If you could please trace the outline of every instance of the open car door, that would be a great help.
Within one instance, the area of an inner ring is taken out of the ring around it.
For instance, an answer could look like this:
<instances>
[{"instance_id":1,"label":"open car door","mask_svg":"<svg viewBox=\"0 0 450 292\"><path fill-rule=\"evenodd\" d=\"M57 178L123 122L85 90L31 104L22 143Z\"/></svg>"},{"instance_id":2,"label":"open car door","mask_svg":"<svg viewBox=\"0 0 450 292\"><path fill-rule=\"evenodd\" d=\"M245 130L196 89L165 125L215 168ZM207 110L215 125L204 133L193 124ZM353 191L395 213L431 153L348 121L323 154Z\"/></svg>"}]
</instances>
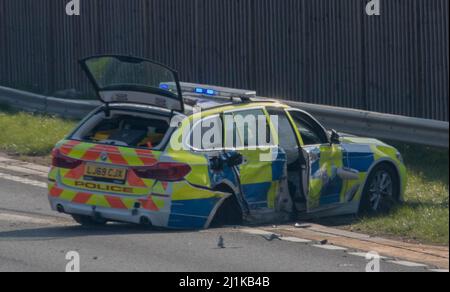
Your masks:
<instances>
[{"instance_id":1,"label":"open car door","mask_svg":"<svg viewBox=\"0 0 450 292\"><path fill-rule=\"evenodd\" d=\"M98 97L104 104L117 103L129 103L154 106L180 112L184 112L184 107L182 95L177 72L166 66L150 60L128 56L112 55L101 55L87 58L80 61L81 65L94 87ZM177 86L169 86L169 84L174 84Z\"/></svg>"}]
</instances>

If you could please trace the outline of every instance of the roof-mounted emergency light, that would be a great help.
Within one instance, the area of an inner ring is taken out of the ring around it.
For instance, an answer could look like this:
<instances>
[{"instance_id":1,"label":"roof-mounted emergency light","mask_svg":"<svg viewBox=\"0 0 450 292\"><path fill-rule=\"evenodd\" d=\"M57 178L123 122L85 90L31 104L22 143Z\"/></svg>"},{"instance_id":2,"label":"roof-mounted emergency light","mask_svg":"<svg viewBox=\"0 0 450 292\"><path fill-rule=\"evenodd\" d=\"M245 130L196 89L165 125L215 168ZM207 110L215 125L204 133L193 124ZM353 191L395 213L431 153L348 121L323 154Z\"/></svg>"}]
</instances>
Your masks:
<instances>
[{"instance_id":1,"label":"roof-mounted emergency light","mask_svg":"<svg viewBox=\"0 0 450 292\"><path fill-rule=\"evenodd\" d=\"M231 99L236 98L245 99L256 98L256 91L237 89L231 88L221 87L210 85L199 84L189 83L184 83L180 83L182 92L186 95L197 95L213 97L222 98L227 98ZM160 87L165 86L172 90L175 89L175 84L168 82L170 83L162 83Z\"/></svg>"}]
</instances>

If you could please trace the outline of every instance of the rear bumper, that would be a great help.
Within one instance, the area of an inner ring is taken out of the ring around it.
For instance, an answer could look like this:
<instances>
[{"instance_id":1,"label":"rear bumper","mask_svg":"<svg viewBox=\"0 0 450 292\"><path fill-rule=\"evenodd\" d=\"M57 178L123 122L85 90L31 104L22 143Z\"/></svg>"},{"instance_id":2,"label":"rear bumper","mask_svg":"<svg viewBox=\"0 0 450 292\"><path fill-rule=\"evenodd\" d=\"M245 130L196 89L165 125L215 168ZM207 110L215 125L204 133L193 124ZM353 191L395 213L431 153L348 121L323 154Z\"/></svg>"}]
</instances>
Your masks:
<instances>
[{"instance_id":1,"label":"rear bumper","mask_svg":"<svg viewBox=\"0 0 450 292\"><path fill-rule=\"evenodd\" d=\"M149 220L153 226L167 228L168 224L169 214L165 212L157 211L159 212L153 212L141 209L117 209L94 206L74 203L49 196L49 200L52 210L57 211L61 211L61 206L63 210L63 213L71 215L80 215L93 217L98 216L109 221L124 222L124 223L141 224L143 216L144 217Z\"/></svg>"}]
</instances>

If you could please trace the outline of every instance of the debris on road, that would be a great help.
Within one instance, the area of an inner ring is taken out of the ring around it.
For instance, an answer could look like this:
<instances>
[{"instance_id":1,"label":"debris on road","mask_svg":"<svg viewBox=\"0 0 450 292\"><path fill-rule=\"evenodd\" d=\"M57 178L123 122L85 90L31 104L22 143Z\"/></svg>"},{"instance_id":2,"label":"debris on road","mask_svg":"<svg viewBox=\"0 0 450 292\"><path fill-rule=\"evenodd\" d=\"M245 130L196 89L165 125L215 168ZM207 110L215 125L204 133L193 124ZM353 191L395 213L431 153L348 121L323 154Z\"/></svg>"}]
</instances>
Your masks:
<instances>
[{"instance_id":1,"label":"debris on road","mask_svg":"<svg viewBox=\"0 0 450 292\"><path fill-rule=\"evenodd\" d=\"M275 234L271 234L267 236L266 235L262 235L262 237L268 241L272 241L276 239L279 240L281 240L280 235Z\"/></svg>"},{"instance_id":2,"label":"debris on road","mask_svg":"<svg viewBox=\"0 0 450 292\"><path fill-rule=\"evenodd\" d=\"M296 223L295 226L295 228L303 228L307 229L305 228L310 228L311 226L311 225L304 223Z\"/></svg>"},{"instance_id":3,"label":"debris on road","mask_svg":"<svg viewBox=\"0 0 450 292\"><path fill-rule=\"evenodd\" d=\"M225 248L224 242L224 238L221 236L220 235L217 246L222 249Z\"/></svg>"}]
</instances>

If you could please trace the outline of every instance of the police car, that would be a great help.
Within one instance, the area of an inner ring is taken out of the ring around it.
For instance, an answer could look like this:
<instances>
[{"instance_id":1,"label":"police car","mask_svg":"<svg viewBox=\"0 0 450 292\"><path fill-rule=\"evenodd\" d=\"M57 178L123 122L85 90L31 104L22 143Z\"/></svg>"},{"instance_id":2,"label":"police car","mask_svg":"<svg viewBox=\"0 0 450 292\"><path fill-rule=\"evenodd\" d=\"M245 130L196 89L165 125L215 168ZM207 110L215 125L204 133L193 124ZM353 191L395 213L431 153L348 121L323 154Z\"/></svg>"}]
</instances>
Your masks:
<instances>
[{"instance_id":1,"label":"police car","mask_svg":"<svg viewBox=\"0 0 450 292\"><path fill-rule=\"evenodd\" d=\"M109 222L123 222L178 229L195 229L246 222L270 222L300 217L315 217L347 214L385 212L402 199L406 183L406 170L399 152L394 148L374 139L340 135L335 131L328 131L313 117L305 111L285 105L274 100L257 98L255 92L179 82L177 72L163 65L143 58L113 55L101 55L82 60L81 65L92 83L102 105L86 117L71 134L57 144L52 153L52 165L49 175L49 200L53 210L71 215L81 225L100 225Z\"/></svg>"}]
</instances>

